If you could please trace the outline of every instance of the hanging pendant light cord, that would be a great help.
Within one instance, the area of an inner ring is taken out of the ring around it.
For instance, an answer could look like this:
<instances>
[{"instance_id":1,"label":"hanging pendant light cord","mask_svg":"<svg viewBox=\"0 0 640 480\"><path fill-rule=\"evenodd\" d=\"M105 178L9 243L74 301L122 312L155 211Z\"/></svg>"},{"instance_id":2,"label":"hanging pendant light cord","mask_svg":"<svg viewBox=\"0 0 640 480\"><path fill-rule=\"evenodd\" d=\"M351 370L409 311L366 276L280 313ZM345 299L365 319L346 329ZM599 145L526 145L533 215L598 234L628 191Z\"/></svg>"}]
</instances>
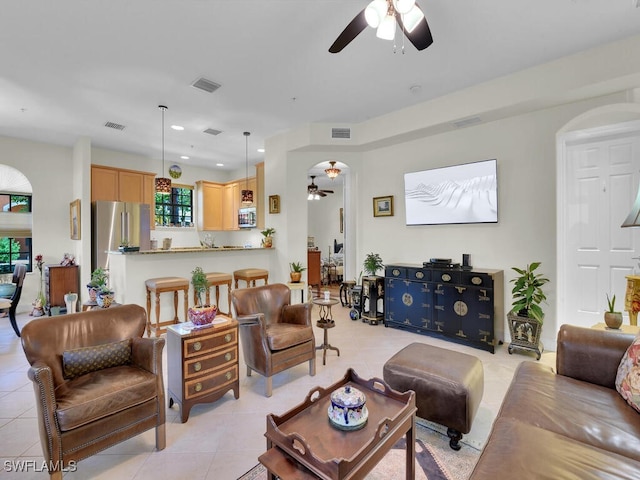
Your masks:
<instances>
[{"instance_id":1,"label":"hanging pendant light cord","mask_svg":"<svg viewBox=\"0 0 640 480\"><path fill-rule=\"evenodd\" d=\"M248 137L250 134L250 132L244 132L245 138L245 157L246 161L245 182L245 189L248 190Z\"/></svg>"},{"instance_id":2,"label":"hanging pendant light cord","mask_svg":"<svg viewBox=\"0 0 640 480\"><path fill-rule=\"evenodd\" d=\"M161 176L164 176L165 160L165 147L164 143L165 141L164 120L164 114L167 107L163 106L161 106L162 116L162 171Z\"/></svg>"}]
</instances>

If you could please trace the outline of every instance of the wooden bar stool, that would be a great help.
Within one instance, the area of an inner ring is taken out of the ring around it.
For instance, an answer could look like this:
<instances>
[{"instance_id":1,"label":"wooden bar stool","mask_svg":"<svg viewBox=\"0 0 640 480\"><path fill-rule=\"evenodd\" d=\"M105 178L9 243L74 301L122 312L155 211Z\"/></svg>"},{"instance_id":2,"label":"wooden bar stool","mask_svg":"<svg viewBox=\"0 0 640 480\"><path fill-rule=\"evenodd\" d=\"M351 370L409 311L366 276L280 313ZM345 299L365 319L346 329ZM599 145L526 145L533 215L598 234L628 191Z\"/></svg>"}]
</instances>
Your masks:
<instances>
[{"instance_id":1,"label":"wooden bar stool","mask_svg":"<svg viewBox=\"0 0 640 480\"><path fill-rule=\"evenodd\" d=\"M233 274L235 281L235 288L238 289L238 281L241 280L245 281L247 287L253 286L254 288L256 285L256 280L264 279L264 285L268 284L268 270L263 269L251 268L247 268L234 271Z\"/></svg>"},{"instance_id":2,"label":"wooden bar stool","mask_svg":"<svg viewBox=\"0 0 640 480\"><path fill-rule=\"evenodd\" d=\"M223 315L231 316L231 300L232 278L231 274L219 272L210 272L205 274L207 279L208 285L206 293L206 304L211 305L210 300L210 288L215 286L216 290L216 306L218 309L218 313L225 314ZM228 312L222 312L219 305L220 299L220 287L225 285L227 286L228 300ZM194 304L198 304L197 296L194 290Z\"/></svg>"},{"instance_id":3,"label":"wooden bar stool","mask_svg":"<svg viewBox=\"0 0 640 480\"><path fill-rule=\"evenodd\" d=\"M181 277L156 277L158 278L147 279L145 282L147 297L147 328L146 330L147 336L151 336L151 329L155 331L156 338L166 331L166 326L172 324L179 323L178 312L178 292L182 290L184 293L184 321L188 320L188 302L189 280ZM174 318L169 321L160 321L160 293L173 292L174 298ZM155 295L155 326L151 322L151 295L152 291Z\"/></svg>"}]
</instances>

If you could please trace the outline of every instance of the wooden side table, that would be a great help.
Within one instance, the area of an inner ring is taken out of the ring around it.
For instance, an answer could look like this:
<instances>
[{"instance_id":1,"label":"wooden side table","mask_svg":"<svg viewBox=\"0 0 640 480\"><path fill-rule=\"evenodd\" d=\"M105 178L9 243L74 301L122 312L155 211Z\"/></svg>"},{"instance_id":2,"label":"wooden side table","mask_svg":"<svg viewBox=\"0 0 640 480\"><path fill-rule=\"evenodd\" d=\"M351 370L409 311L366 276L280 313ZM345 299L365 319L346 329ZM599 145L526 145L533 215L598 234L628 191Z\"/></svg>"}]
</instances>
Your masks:
<instances>
[{"instance_id":1,"label":"wooden side table","mask_svg":"<svg viewBox=\"0 0 640 480\"><path fill-rule=\"evenodd\" d=\"M640 331L640 327L636 325L630 325L624 324L618 329L614 329L607 327L605 323L597 323L590 328L598 330L603 330L614 333L621 333L637 335Z\"/></svg>"},{"instance_id":2,"label":"wooden side table","mask_svg":"<svg viewBox=\"0 0 640 480\"><path fill-rule=\"evenodd\" d=\"M300 290L301 294L301 303L304 303L304 299L305 283L304 281L301 281L297 282L287 282L286 286L288 286L290 290Z\"/></svg>"},{"instance_id":3,"label":"wooden side table","mask_svg":"<svg viewBox=\"0 0 640 480\"><path fill-rule=\"evenodd\" d=\"M316 350L323 350L323 365L326 365L326 354L327 350L335 350L340 357L340 353L339 349L329 344L328 339L328 330L335 327L335 323L332 317L331 307L339 302L336 298L330 298L328 301L323 298L315 298L311 301L320 307L319 319L316 324L316 326L323 329L323 343L317 346L316 345Z\"/></svg>"},{"instance_id":4,"label":"wooden side table","mask_svg":"<svg viewBox=\"0 0 640 480\"><path fill-rule=\"evenodd\" d=\"M215 319L227 319L225 323L213 325L205 328L193 329L190 322L167 326L167 353L169 409L176 401L180 406L182 424L187 421L192 406L201 403L208 403L218 400L229 390L233 390L235 398L239 399L238 346L238 321L219 315Z\"/></svg>"}]
</instances>

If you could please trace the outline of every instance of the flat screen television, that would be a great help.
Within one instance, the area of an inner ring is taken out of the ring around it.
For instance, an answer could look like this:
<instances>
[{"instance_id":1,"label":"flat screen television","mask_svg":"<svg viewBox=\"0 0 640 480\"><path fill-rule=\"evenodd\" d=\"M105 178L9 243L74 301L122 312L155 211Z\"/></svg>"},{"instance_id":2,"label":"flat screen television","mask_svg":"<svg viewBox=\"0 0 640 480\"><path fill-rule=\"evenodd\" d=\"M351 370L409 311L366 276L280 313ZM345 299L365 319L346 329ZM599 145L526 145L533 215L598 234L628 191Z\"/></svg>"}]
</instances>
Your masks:
<instances>
[{"instance_id":1,"label":"flat screen television","mask_svg":"<svg viewBox=\"0 0 640 480\"><path fill-rule=\"evenodd\" d=\"M467 223L498 223L497 178L497 159L483 161L438 168L404 174L406 225L460 224Z\"/></svg>"}]
</instances>

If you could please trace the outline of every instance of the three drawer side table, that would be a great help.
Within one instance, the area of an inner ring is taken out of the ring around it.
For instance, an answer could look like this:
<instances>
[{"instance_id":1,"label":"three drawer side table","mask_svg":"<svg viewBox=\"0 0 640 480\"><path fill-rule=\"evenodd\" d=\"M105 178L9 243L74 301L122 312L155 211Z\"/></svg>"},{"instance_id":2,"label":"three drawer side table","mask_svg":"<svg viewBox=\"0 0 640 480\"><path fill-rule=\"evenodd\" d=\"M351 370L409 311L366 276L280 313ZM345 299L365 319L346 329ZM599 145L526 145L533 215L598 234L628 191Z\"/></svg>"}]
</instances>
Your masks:
<instances>
[{"instance_id":1,"label":"three drawer side table","mask_svg":"<svg viewBox=\"0 0 640 480\"><path fill-rule=\"evenodd\" d=\"M190 322L176 324L167 326L167 353L169 409L173 406L174 402L180 405L182 424L187 421L192 407L197 404L214 402L223 396L228 390L233 390L235 398L239 399L238 334L238 325L236 320L218 314L215 321L227 320L205 328L194 329Z\"/></svg>"}]
</instances>

